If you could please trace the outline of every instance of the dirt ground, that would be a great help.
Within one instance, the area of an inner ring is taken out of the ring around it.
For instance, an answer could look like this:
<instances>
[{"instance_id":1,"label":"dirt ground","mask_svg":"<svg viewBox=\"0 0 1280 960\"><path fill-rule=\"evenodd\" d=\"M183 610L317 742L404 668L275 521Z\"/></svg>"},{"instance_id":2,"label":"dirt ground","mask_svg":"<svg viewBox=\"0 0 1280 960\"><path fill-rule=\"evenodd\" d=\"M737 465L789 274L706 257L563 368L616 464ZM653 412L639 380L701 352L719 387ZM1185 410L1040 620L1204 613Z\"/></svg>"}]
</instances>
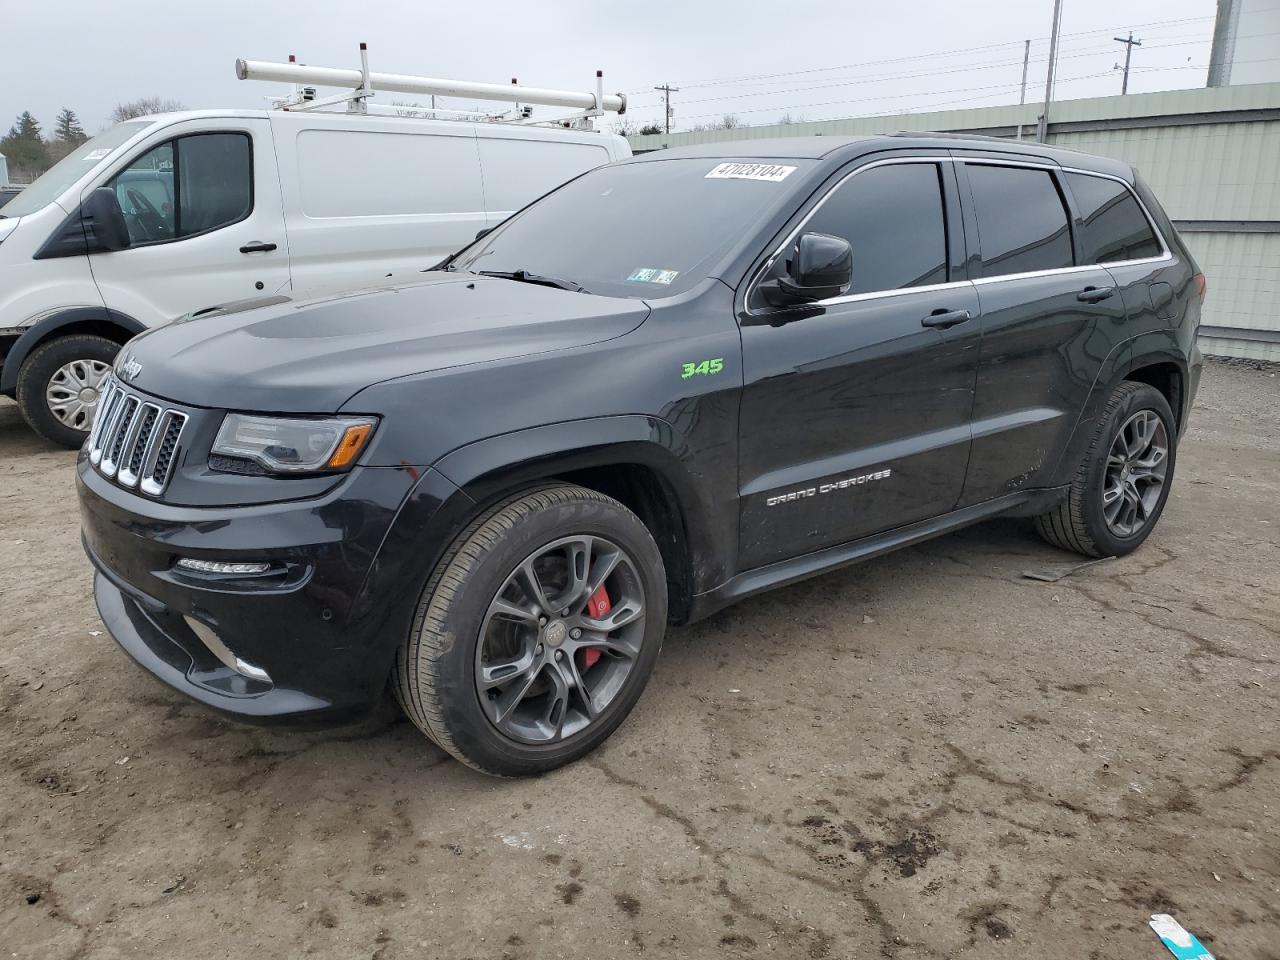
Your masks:
<instances>
[{"instance_id":1,"label":"dirt ground","mask_svg":"<svg viewBox=\"0 0 1280 960\"><path fill-rule=\"evenodd\" d=\"M1223 960L1280 958L1280 376L1244 366L1209 365L1164 520L1142 551L1047 584L1022 575L1076 562L1038 541L1022 521L997 521L745 603L668 638L657 672L633 717L587 760L535 781L495 781L444 757L390 708L353 728L304 733L239 726L219 719L136 670L103 631L92 604L90 569L80 549L70 453L49 449L25 430L12 403L0 404L0 955L28 958L452 958L611 957L1162 958L1166 953L1145 923L1152 912L1171 912Z\"/></svg>"}]
</instances>

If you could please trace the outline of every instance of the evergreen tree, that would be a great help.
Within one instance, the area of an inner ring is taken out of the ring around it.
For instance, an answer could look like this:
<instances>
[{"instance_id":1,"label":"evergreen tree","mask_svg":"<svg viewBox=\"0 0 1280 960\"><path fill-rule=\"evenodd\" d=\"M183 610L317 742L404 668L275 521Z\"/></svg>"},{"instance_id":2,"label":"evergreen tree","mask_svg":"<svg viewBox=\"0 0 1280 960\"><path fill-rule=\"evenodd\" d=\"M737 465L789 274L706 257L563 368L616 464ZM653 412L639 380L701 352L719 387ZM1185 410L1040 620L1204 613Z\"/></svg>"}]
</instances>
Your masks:
<instances>
[{"instance_id":1,"label":"evergreen tree","mask_svg":"<svg viewBox=\"0 0 1280 960\"><path fill-rule=\"evenodd\" d=\"M39 124L28 111L24 111L18 118L5 137L0 140L0 151L7 159L11 174L16 171L35 176L45 171L50 165L47 146L42 138Z\"/></svg>"},{"instance_id":2,"label":"evergreen tree","mask_svg":"<svg viewBox=\"0 0 1280 960\"><path fill-rule=\"evenodd\" d=\"M55 123L55 134L58 140L71 144L79 144L86 140L87 136L75 112L69 108L64 107L59 114Z\"/></svg>"}]
</instances>

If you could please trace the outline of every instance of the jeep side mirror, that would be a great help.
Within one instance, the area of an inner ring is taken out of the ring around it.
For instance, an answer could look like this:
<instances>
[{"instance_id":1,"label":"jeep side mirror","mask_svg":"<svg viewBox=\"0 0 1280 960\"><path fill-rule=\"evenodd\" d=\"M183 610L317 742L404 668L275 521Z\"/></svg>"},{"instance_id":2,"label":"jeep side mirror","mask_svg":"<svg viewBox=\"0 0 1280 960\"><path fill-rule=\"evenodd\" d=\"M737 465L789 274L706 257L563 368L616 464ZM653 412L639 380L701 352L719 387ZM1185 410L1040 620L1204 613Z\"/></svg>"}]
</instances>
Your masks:
<instances>
[{"instance_id":1,"label":"jeep side mirror","mask_svg":"<svg viewBox=\"0 0 1280 960\"><path fill-rule=\"evenodd\" d=\"M851 245L844 238L818 233L804 233L798 238L789 258L785 274L760 286L766 301L775 306L786 306L817 301L844 294L849 288L852 278L853 255Z\"/></svg>"},{"instance_id":2,"label":"jeep side mirror","mask_svg":"<svg viewBox=\"0 0 1280 960\"><path fill-rule=\"evenodd\" d=\"M81 208L81 220L88 246L88 252L117 251L131 247L131 239L115 189L104 186L93 190L83 202Z\"/></svg>"}]
</instances>

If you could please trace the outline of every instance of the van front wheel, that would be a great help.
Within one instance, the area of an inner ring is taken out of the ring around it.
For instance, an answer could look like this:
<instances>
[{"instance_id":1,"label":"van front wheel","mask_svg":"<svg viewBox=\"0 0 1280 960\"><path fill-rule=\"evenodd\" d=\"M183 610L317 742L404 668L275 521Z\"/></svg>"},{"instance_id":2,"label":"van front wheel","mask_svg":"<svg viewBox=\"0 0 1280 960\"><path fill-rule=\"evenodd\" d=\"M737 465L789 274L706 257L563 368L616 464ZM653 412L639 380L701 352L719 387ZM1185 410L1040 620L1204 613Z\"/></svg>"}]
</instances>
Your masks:
<instances>
[{"instance_id":1,"label":"van front wheel","mask_svg":"<svg viewBox=\"0 0 1280 960\"><path fill-rule=\"evenodd\" d=\"M75 335L53 339L37 347L24 362L18 376L16 398L22 415L35 432L51 442L73 449L82 445L87 436L97 408L100 388L120 347L119 343L96 335Z\"/></svg>"}]
</instances>

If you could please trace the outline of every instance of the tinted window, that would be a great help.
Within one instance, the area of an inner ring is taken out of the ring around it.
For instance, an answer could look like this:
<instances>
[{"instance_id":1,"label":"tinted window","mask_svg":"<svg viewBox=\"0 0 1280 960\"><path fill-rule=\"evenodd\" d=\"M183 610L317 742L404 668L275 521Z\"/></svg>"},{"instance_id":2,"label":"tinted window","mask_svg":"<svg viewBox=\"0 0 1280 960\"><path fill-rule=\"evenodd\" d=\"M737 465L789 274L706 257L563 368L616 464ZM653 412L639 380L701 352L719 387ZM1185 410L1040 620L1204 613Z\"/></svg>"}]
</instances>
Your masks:
<instances>
[{"instance_id":1,"label":"tinted window","mask_svg":"<svg viewBox=\"0 0 1280 960\"><path fill-rule=\"evenodd\" d=\"M573 281L592 293L622 297L653 298L679 294L705 279L730 249L751 239L761 221L793 199L793 186L814 162L802 159L733 163L710 157L622 163L596 168L543 197L459 255L450 268L468 271L526 272ZM740 168L756 170L758 174L744 177ZM721 168L736 168L726 175Z\"/></svg>"},{"instance_id":2,"label":"tinted window","mask_svg":"<svg viewBox=\"0 0 1280 960\"><path fill-rule=\"evenodd\" d=\"M853 248L853 278L849 294L899 289L948 281L945 218L938 165L918 163L875 167L852 176L833 191L804 226L803 232L825 233L847 239ZM771 276L780 275L787 267L781 257L771 269Z\"/></svg>"},{"instance_id":3,"label":"tinted window","mask_svg":"<svg viewBox=\"0 0 1280 960\"><path fill-rule=\"evenodd\" d=\"M982 253L982 275L986 277L1068 267L1074 265L1067 213L1051 174L1044 170L1014 167L971 165L967 169L972 191Z\"/></svg>"},{"instance_id":4,"label":"tinted window","mask_svg":"<svg viewBox=\"0 0 1280 960\"><path fill-rule=\"evenodd\" d=\"M1092 264L1157 256L1163 251L1134 195L1120 182L1099 177L1073 173L1065 175L1079 211L1082 222L1080 241L1083 262Z\"/></svg>"},{"instance_id":5,"label":"tinted window","mask_svg":"<svg viewBox=\"0 0 1280 960\"><path fill-rule=\"evenodd\" d=\"M234 223L247 217L252 207L250 138L242 134L197 134L166 142L141 155L112 181L134 245L180 239Z\"/></svg>"}]
</instances>

